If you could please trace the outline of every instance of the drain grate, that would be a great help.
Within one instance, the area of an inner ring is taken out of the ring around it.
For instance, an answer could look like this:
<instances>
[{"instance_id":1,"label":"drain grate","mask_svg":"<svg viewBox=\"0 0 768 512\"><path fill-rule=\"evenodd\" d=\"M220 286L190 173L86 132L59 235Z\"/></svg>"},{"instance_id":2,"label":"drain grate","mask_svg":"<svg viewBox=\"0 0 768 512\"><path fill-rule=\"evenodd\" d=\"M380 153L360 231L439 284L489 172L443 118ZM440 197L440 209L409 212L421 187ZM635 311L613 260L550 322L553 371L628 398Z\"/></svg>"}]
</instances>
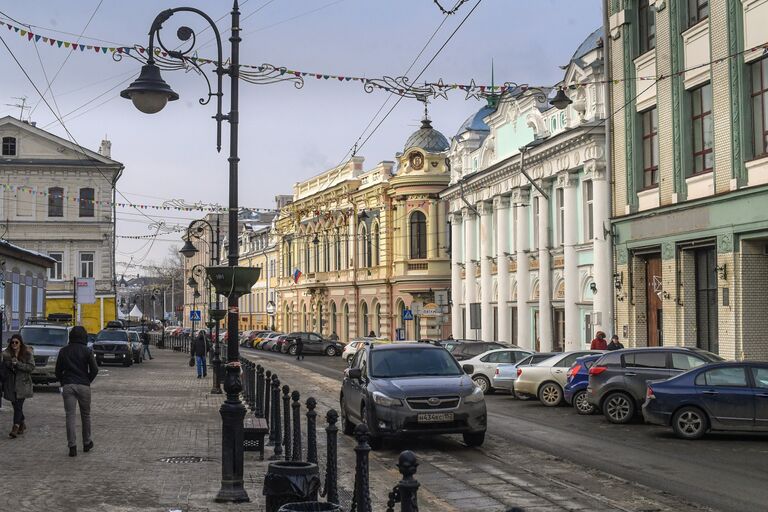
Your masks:
<instances>
[{"instance_id":1,"label":"drain grate","mask_svg":"<svg viewBox=\"0 0 768 512\"><path fill-rule=\"evenodd\" d=\"M173 456L160 459L160 463L161 462L172 464L189 464L200 463L205 462L206 458L195 456Z\"/></svg>"}]
</instances>

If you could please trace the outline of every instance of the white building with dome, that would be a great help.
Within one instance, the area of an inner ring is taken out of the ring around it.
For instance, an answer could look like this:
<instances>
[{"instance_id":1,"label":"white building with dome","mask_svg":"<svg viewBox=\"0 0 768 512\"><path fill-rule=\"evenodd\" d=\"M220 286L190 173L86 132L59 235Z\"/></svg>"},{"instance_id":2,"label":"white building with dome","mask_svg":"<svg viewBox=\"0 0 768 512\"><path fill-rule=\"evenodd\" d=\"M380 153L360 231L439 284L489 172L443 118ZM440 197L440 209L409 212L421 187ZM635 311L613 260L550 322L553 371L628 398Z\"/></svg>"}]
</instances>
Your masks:
<instances>
[{"instance_id":1,"label":"white building with dome","mask_svg":"<svg viewBox=\"0 0 768 512\"><path fill-rule=\"evenodd\" d=\"M564 87L572 103L562 111L536 97L532 90L508 92L468 118L451 141L449 156L451 166L449 187L440 194L448 204L451 226L451 281L452 325L453 337L504 341L543 351L584 348L599 329L612 335L613 299L612 258L609 218L609 185L606 179L604 119L607 111L602 31L598 29L581 44L568 63L562 82L545 91L551 100L558 87Z\"/></svg>"}]
</instances>

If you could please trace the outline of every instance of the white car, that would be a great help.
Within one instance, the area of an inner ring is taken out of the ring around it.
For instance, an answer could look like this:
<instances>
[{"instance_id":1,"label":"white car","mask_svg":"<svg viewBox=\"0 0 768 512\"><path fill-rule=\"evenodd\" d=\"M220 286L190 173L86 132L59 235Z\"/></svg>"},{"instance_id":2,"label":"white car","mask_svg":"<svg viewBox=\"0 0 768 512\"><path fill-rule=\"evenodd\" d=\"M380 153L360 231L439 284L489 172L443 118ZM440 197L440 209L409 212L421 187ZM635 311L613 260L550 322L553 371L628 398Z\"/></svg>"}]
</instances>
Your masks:
<instances>
[{"instance_id":1,"label":"white car","mask_svg":"<svg viewBox=\"0 0 768 512\"><path fill-rule=\"evenodd\" d=\"M533 366L517 367L517 379L514 384L515 393L524 397L536 397L546 406L553 407L559 405L563 400L563 389L567 382L567 372L577 358L585 355L603 353L604 351L579 350L560 353Z\"/></svg>"},{"instance_id":2,"label":"white car","mask_svg":"<svg viewBox=\"0 0 768 512\"><path fill-rule=\"evenodd\" d=\"M473 366L472 381L485 393L492 393L494 390L492 383L497 368L499 364L513 364L526 358L533 353L532 351L516 347L511 348L493 349L471 358L461 361L462 366L469 365Z\"/></svg>"}]
</instances>

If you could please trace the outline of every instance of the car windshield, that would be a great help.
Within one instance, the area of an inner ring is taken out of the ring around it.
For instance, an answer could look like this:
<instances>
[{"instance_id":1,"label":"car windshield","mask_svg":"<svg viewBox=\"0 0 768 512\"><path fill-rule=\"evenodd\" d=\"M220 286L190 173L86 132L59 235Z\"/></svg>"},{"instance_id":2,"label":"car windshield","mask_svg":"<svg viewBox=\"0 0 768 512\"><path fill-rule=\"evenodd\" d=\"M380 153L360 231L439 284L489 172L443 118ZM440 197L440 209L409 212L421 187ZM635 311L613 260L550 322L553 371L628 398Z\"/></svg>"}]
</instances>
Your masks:
<instances>
[{"instance_id":1,"label":"car windshield","mask_svg":"<svg viewBox=\"0 0 768 512\"><path fill-rule=\"evenodd\" d=\"M40 327L30 328L22 327L20 333L26 345L37 346L65 346L68 342L68 330L60 328L46 328Z\"/></svg>"},{"instance_id":2,"label":"car windshield","mask_svg":"<svg viewBox=\"0 0 768 512\"><path fill-rule=\"evenodd\" d=\"M118 330L103 330L98 333L97 337L97 341L128 341L127 332Z\"/></svg>"},{"instance_id":3,"label":"car windshield","mask_svg":"<svg viewBox=\"0 0 768 512\"><path fill-rule=\"evenodd\" d=\"M371 350L370 355L370 376L377 378L391 378L421 376L458 376L463 374L461 367L447 351L427 348L407 348L409 349L387 350Z\"/></svg>"}]
</instances>

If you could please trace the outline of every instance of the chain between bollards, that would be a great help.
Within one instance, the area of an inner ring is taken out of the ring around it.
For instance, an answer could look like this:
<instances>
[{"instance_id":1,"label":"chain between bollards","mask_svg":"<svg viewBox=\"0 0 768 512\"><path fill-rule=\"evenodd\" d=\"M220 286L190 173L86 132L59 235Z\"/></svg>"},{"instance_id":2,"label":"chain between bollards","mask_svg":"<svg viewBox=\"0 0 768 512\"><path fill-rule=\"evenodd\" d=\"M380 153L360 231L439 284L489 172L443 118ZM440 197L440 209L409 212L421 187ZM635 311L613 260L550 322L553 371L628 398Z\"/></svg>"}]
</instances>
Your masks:
<instances>
[{"instance_id":1,"label":"chain between bollards","mask_svg":"<svg viewBox=\"0 0 768 512\"><path fill-rule=\"evenodd\" d=\"M306 401L307 413L306 411L307 423L307 462L318 463L317 442L316 420L317 414L315 410L317 403L313 397L309 397Z\"/></svg>"},{"instance_id":2,"label":"chain between bollards","mask_svg":"<svg viewBox=\"0 0 768 512\"><path fill-rule=\"evenodd\" d=\"M338 413L333 408L326 413L327 426L325 427L327 439L326 452L326 469L324 487L321 496L326 497L328 503L339 504L337 480L338 473L337 470L337 452L338 430L336 424L338 420Z\"/></svg>"}]
</instances>

